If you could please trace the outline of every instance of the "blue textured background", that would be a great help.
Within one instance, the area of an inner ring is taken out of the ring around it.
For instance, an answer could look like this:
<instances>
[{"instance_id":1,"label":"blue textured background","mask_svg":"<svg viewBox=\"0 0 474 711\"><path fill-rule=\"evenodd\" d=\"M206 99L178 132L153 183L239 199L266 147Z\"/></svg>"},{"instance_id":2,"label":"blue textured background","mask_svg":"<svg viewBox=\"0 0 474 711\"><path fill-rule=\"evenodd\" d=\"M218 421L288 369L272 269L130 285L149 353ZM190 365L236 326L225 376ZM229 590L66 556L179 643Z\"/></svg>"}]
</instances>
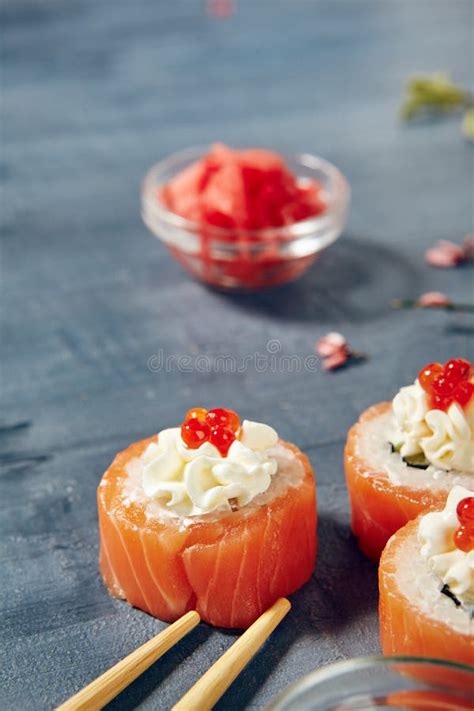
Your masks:
<instances>
[{"instance_id":1,"label":"blue textured background","mask_svg":"<svg viewBox=\"0 0 474 711\"><path fill-rule=\"evenodd\" d=\"M98 573L95 486L116 451L132 441L178 422L189 405L229 405L249 418L267 421L309 453L317 473L320 505L320 554L314 579L293 597L293 611L219 704L218 709L258 709L287 684L322 663L377 651L376 570L359 553L350 535L341 455L346 431L361 410L374 401L390 398L426 361L472 354L473 319L436 312L394 313L387 307L391 298L440 288L455 299L472 300L472 269L434 270L423 265L423 251L438 237L460 241L473 227L473 152L459 134L459 117L407 127L396 121L403 82L413 71L447 69L459 82L473 87L471 0L241 1L235 17L222 22L206 16L204 1L108 0L4 0L1 5L2 98L2 290L1 543L2 708L26 711L51 708L157 632L163 624L108 597ZM218 139L235 144L313 151L336 163L352 182L353 200L347 231L306 277L292 285L259 295L226 295L208 290L186 276L140 222L138 195L141 177L150 164L173 150ZM153 372L146 366L151 355L265 353L268 339L279 339L283 354L311 355L315 340L332 328L343 331L356 349L368 351L371 360L337 373L260 373L253 367L240 374ZM168 709L236 637L202 625L109 706L113 709Z\"/></svg>"}]
</instances>

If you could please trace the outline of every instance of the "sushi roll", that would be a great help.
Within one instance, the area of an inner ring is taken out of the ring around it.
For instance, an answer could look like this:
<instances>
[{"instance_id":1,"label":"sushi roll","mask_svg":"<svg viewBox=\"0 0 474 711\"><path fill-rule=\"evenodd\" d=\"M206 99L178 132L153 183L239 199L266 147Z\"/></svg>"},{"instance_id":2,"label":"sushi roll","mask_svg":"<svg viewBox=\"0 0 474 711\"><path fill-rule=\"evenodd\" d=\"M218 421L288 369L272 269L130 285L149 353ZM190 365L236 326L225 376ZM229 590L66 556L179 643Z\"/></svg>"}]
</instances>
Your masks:
<instances>
[{"instance_id":1,"label":"sushi roll","mask_svg":"<svg viewBox=\"0 0 474 711\"><path fill-rule=\"evenodd\" d=\"M264 424L240 419L234 411L218 408L208 411L198 408L188 412L181 427L165 429L156 436L134 443L118 454L103 476L98 488L98 503L100 538L100 570L110 593L164 621L174 621L189 610L196 609L203 620L213 625L229 628L246 628L279 597L293 593L309 579L314 569L316 553L316 497L314 476L308 458L292 444L280 440L274 429Z\"/></svg>"},{"instance_id":2,"label":"sushi roll","mask_svg":"<svg viewBox=\"0 0 474 711\"><path fill-rule=\"evenodd\" d=\"M407 522L421 513L441 507L454 485L470 486L474 472L474 371L471 363L463 359L452 359L445 364L433 363L422 368L414 384L402 388L392 401L377 404L366 410L349 432L345 449L345 468L352 513L352 528L361 549L372 560L377 561L390 536Z\"/></svg>"},{"instance_id":3,"label":"sushi roll","mask_svg":"<svg viewBox=\"0 0 474 711\"><path fill-rule=\"evenodd\" d=\"M423 515L405 525L389 541L381 556L379 570L381 646L385 655L428 656L474 665L474 491L456 485L447 497L444 509Z\"/></svg>"}]
</instances>

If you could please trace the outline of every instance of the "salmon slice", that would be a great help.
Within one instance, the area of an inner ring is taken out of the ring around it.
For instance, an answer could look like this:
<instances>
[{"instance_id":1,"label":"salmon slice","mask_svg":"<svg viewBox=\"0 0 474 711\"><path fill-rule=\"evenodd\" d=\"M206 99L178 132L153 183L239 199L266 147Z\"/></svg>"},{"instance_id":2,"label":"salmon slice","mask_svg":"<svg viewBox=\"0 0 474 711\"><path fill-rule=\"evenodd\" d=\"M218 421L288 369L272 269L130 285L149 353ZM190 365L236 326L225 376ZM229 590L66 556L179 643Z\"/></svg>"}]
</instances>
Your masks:
<instances>
[{"instance_id":1,"label":"salmon slice","mask_svg":"<svg viewBox=\"0 0 474 711\"><path fill-rule=\"evenodd\" d=\"M403 484L393 484L387 473L373 466L365 452L361 455L361 444L367 436L367 425L379 418L383 422L391 412L392 402L382 402L371 407L364 412L358 421L349 431L345 449L345 472L351 506L352 528L361 549L371 560L378 561L389 538L400 528L420 514L443 506L450 487L433 482L433 477L428 473L410 468L413 473L413 479L417 478L418 483L416 488ZM388 441L375 444L389 446ZM445 480L449 480L450 474L446 473ZM391 456L387 449L387 458Z\"/></svg>"},{"instance_id":2,"label":"salmon slice","mask_svg":"<svg viewBox=\"0 0 474 711\"><path fill-rule=\"evenodd\" d=\"M150 516L145 502L129 496L127 466L137 458L156 437L133 444L118 455L103 476L97 492L100 538L100 568L104 581L113 596L120 598L162 620L172 622L191 609L196 609L204 620L213 625L231 628L246 628L279 597L291 594L310 578L314 568L316 555L316 498L314 477L308 458L292 444L279 441L286 453L299 463L296 478L278 482L278 471L263 503L251 503L237 512L183 519L168 512L157 516Z\"/></svg>"},{"instance_id":3,"label":"salmon slice","mask_svg":"<svg viewBox=\"0 0 474 711\"><path fill-rule=\"evenodd\" d=\"M379 606L381 645L385 655L409 655L437 658L474 665L474 624L468 611L462 607L457 607L453 601L440 591L441 583L428 568L425 561L421 556L418 535L419 518L408 523L390 539L380 559L379 574L380 601Z\"/></svg>"}]
</instances>

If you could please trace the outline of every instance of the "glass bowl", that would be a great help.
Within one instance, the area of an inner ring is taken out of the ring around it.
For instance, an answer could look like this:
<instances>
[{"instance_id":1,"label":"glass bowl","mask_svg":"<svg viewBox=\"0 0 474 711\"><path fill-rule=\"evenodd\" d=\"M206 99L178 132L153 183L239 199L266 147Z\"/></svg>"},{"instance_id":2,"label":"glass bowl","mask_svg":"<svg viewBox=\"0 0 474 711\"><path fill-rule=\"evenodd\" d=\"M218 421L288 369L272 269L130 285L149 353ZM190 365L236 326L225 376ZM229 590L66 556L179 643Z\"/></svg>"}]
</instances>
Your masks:
<instances>
[{"instance_id":1,"label":"glass bowl","mask_svg":"<svg viewBox=\"0 0 474 711\"><path fill-rule=\"evenodd\" d=\"M281 154L290 169L299 179L314 179L320 183L328 208L320 215L282 227L247 231L201 225L187 220L167 209L158 196L160 187L208 152L210 146L192 148L174 154L154 165L147 173L142 184L141 203L143 220L153 234L162 240L179 263L197 279L216 287L231 289L253 289L281 284L296 279L310 267L324 249L338 238L344 228L350 197L350 189L347 181L337 168L325 160L309 154Z\"/></svg>"},{"instance_id":2,"label":"glass bowl","mask_svg":"<svg viewBox=\"0 0 474 711\"><path fill-rule=\"evenodd\" d=\"M271 702L265 711L376 711L382 708L402 711L462 711L474 709L474 668L445 661L425 658L407 657L367 657L335 663L311 673L289 687Z\"/></svg>"}]
</instances>

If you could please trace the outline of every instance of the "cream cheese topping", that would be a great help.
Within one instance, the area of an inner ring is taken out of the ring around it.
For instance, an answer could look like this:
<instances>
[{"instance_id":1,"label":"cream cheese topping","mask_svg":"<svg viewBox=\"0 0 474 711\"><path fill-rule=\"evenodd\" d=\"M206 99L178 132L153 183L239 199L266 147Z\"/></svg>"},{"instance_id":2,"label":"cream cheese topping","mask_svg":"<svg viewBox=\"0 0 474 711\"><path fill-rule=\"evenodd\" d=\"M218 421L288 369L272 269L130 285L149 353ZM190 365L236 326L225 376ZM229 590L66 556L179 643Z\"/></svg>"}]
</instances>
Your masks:
<instances>
[{"instance_id":1,"label":"cream cheese topping","mask_svg":"<svg viewBox=\"0 0 474 711\"><path fill-rule=\"evenodd\" d=\"M182 441L180 427L163 430L158 436L157 441L150 444L142 455L143 471L143 488L146 496L161 499L166 506L181 515L196 516L219 510L231 510L230 499L240 507L244 506L257 496L267 490L278 467L277 462L267 451L277 443L278 436L275 430L265 424L244 420L240 429L239 438L232 443L226 456L222 457L216 447L206 442L196 449L191 449Z\"/></svg>"},{"instance_id":2,"label":"cream cheese topping","mask_svg":"<svg viewBox=\"0 0 474 711\"><path fill-rule=\"evenodd\" d=\"M458 403L452 402L447 411L430 409L427 395L418 380L412 385L402 388L393 400L393 412L395 417L396 427L393 437L393 443L403 457L424 456L430 464L445 471L454 470L474 474L474 401L465 411Z\"/></svg>"},{"instance_id":3,"label":"cream cheese topping","mask_svg":"<svg viewBox=\"0 0 474 711\"><path fill-rule=\"evenodd\" d=\"M454 533L460 526L456 511L457 504L464 498L474 496L474 492L460 486L454 486L447 498L444 510L439 512L430 512L422 517L419 525L418 536L421 546L421 555L435 575L463 602L474 603L474 550L467 552L458 549L454 542Z\"/></svg>"}]
</instances>

